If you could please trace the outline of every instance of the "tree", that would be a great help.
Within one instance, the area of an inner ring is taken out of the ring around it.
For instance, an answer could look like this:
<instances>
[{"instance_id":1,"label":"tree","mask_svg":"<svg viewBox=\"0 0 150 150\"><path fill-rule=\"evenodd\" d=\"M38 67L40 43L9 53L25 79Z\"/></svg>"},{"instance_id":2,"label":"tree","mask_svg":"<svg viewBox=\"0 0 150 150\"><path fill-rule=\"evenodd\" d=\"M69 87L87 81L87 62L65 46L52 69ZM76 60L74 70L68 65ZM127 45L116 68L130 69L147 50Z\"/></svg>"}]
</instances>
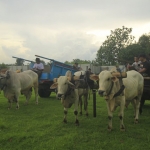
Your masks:
<instances>
[{"instance_id":1,"label":"tree","mask_svg":"<svg viewBox=\"0 0 150 150\"><path fill-rule=\"evenodd\" d=\"M0 69L8 68L8 65L7 65L3 63L1 64L0 65Z\"/></svg>"},{"instance_id":2,"label":"tree","mask_svg":"<svg viewBox=\"0 0 150 150\"><path fill-rule=\"evenodd\" d=\"M24 65L24 61L25 62L23 59L17 58L16 57L16 61L15 65L20 66Z\"/></svg>"},{"instance_id":3,"label":"tree","mask_svg":"<svg viewBox=\"0 0 150 150\"><path fill-rule=\"evenodd\" d=\"M143 34L139 39L138 43L142 48L142 50L143 48L146 53L150 52L150 34Z\"/></svg>"},{"instance_id":4,"label":"tree","mask_svg":"<svg viewBox=\"0 0 150 150\"><path fill-rule=\"evenodd\" d=\"M121 64L126 64L128 62L134 62L134 57L137 56L137 58L140 53L143 53L144 50L142 48L138 43L133 43L135 44L131 44L123 49L121 51L118 56L118 59L121 61L118 61L120 65ZM123 60L125 61L122 61Z\"/></svg>"},{"instance_id":5,"label":"tree","mask_svg":"<svg viewBox=\"0 0 150 150\"><path fill-rule=\"evenodd\" d=\"M77 59L73 59L73 60L69 62L70 61L66 61L63 63L70 64L74 64L76 62L79 64L84 64L91 63L91 61L89 60L85 60Z\"/></svg>"},{"instance_id":6,"label":"tree","mask_svg":"<svg viewBox=\"0 0 150 150\"><path fill-rule=\"evenodd\" d=\"M121 51L123 49L132 43L134 39L135 38L131 35L129 34L132 32L132 28L128 28L123 26L122 28L118 28L113 31L111 29L111 33L109 37L108 35L107 38L100 47L98 51L97 50L96 60L95 58L95 63L99 64L100 65L114 65L119 62L114 58L118 58Z\"/></svg>"}]
</instances>

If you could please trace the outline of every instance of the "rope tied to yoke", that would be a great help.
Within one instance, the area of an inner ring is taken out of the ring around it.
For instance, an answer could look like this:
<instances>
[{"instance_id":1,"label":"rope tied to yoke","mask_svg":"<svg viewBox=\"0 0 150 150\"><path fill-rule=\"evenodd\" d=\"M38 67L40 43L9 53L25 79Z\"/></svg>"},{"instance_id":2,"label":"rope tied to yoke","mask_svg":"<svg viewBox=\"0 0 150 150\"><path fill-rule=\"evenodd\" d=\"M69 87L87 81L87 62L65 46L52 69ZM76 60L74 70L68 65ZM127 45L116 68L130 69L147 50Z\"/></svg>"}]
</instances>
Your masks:
<instances>
[{"instance_id":1,"label":"rope tied to yoke","mask_svg":"<svg viewBox=\"0 0 150 150\"><path fill-rule=\"evenodd\" d=\"M125 86L123 84L122 78L123 78L120 70L119 72L121 77L119 77L119 80L120 88L118 92L114 94L113 98L114 98L122 94L125 88Z\"/></svg>"}]
</instances>

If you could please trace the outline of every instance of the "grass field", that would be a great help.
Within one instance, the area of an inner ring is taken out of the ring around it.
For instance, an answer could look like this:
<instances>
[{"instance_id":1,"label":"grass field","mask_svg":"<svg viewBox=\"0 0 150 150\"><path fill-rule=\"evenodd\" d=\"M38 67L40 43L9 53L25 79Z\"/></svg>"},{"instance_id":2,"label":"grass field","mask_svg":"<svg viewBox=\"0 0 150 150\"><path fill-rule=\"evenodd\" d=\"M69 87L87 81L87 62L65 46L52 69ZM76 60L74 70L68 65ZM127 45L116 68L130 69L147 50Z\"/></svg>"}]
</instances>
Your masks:
<instances>
[{"instance_id":1,"label":"grass field","mask_svg":"<svg viewBox=\"0 0 150 150\"><path fill-rule=\"evenodd\" d=\"M75 119L73 112L73 106L69 109L68 114L68 124L62 124L63 116L63 107L60 102L60 101L55 98L55 94L52 94L50 98L39 98L39 104L37 105L35 104L34 95L31 99L29 105L25 105L25 99L22 95L20 98L20 106L19 111L15 109L16 105L17 104L13 103L11 111L7 109L8 105L6 100L1 92L0 97L0 150L150 150L150 101L146 101L146 103L143 109L143 114L139 118L139 124L134 124L133 113L133 109L131 104L128 109L125 109L125 113L124 122L126 129L125 133L120 131L119 126L118 109L115 111L113 119L113 131L108 133L107 129L107 125L108 121L107 116L107 111L105 101L97 95L97 116L93 118L93 107L92 94L89 102L89 115L87 118L85 115L79 116L80 125L76 127L74 123Z\"/></svg>"}]
</instances>

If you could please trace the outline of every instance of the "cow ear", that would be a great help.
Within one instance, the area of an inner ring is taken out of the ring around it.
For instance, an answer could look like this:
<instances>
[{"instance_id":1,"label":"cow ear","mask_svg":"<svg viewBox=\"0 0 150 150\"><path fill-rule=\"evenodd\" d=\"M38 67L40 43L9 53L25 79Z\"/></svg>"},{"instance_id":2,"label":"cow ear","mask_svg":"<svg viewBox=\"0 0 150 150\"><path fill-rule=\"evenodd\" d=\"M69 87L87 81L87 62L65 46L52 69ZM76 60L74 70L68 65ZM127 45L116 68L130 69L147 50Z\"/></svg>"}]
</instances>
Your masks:
<instances>
[{"instance_id":1,"label":"cow ear","mask_svg":"<svg viewBox=\"0 0 150 150\"><path fill-rule=\"evenodd\" d=\"M57 81L56 83L52 84L50 87L50 89L56 89L58 85Z\"/></svg>"},{"instance_id":2,"label":"cow ear","mask_svg":"<svg viewBox=\"0 0 150 150\"><path fill-rule=\"evenodd\" d=\"M114 76L115 77L113 77L110 79L114 82L117 82L118 80L118 78Z\"/></svg>"},{"instance_id":3,"label":"cow ear","mask_svg":"<svg viewBox=\"0 0 150 150\"><path fill-rule=\"evenodd\" d=\"M94 81L95 81L99 80L99 76L97 75L90 75L90 79Z\"/></svg>"}]
</instances>

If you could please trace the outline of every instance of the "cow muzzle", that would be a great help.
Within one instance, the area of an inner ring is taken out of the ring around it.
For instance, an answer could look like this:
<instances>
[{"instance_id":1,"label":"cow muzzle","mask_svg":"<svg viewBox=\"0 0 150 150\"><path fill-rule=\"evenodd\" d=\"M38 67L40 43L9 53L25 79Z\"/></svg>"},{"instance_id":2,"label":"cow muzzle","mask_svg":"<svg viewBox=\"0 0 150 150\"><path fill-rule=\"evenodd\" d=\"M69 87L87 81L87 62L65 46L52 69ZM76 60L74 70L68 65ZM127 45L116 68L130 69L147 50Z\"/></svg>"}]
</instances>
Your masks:
<instances>
[{"instance_id":1,"label":"cow muzzle","mask_svg":"<svg viewBox=\"0 0 150 150\"><path fill-rule=\"evenodd\" d=\"M63 94L59 94L58 92L57 96L59 99L63 97L65 95Z\"/></svg>"},{"instance_id":2,"label":"cow muzzle","mask_svg":"<svg viewBox=\"0 0 150 150\"><path fill-rule=\"evenodd\" d=\"M104 95L104 91L103 90L99 90L98 93L101 97L102 96Z\"/></svg>"}]
</instances>

